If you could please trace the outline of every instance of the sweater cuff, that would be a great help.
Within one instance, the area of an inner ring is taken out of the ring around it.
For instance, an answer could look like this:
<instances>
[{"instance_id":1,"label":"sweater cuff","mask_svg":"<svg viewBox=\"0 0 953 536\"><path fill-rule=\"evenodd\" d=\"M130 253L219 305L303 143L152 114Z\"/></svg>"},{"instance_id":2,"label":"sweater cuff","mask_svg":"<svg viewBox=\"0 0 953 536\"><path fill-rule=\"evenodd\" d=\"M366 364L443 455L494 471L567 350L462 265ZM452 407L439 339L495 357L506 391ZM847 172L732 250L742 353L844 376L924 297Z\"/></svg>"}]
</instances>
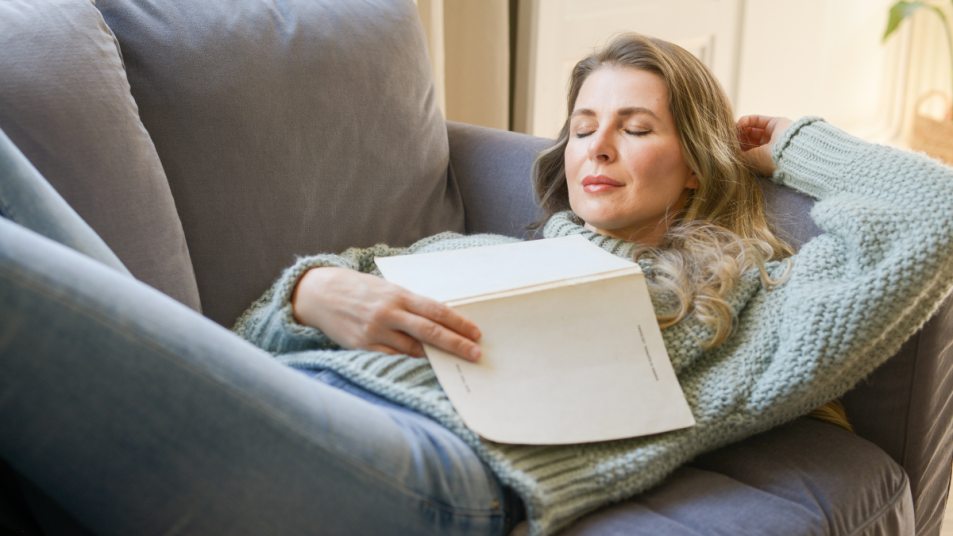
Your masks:
<instances>
[{"instance_id":1,"label":"sweater cuff","mask_svg":"<svg viewBox=\"0 0 953 536\"><path fill-rule=\"evenodd\" d=\"M300 279L309 269L323 267L335 267L357 269L349 260L336 255L318 255L299 258L295 264L285 270L269 291L253 305L237 322L234 329L238 334L265 350L275 354L317 349L324 349L338 347L322 331L314 327L299 324L294 318L291 298Z\"/></svg>"},{"instance_id":2,"label":"sweater cuff","mask_svg":"<svg viewBox=\"0 0 953 536\"><path fill-rule=\"evenodd\" d=\"M282 274L275 286L276 290L274 301L280 308L282 314L278 315L282 330L292 334L307 336L318 334L326 339L326 335L316 328L299 324L294 318L291 300L296 286L305 273L314 268L329 267L336 267L354 270L359 269L353 263L337 255L317 255L300 258Z\"/></svg>"},{"instance_id":3,"label":"sweater cuff","mask_svg":"<svg viewBox=\"0 0 953 536\"><path fill-rule=\"evenodd\" d=\"M777 168L772 178L775 182L795 189L818 199L822 199L843 188L843 179L863 142L826 123L821 117L810 116L801 119L794 123L784 132L772 151L772 158Z\"/></svg>"}]
</instances>

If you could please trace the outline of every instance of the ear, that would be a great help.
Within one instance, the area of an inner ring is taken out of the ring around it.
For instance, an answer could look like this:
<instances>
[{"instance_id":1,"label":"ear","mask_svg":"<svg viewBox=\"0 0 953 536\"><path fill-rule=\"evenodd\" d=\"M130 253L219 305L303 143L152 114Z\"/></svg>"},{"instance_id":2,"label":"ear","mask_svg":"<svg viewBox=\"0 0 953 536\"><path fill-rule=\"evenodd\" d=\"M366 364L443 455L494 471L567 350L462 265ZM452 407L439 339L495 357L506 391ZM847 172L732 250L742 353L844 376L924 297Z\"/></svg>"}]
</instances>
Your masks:
<instances>
[{"instance_id":1,"label":"ear","mask_svg":"<svg viewBox=\"0 0 953 536\"><path fill-rule=\"evenodd\" d=\"M697 189L700 187L700 183L695 172L692 171L686 182L685 189Z\"/></svg>"}]
</instances>

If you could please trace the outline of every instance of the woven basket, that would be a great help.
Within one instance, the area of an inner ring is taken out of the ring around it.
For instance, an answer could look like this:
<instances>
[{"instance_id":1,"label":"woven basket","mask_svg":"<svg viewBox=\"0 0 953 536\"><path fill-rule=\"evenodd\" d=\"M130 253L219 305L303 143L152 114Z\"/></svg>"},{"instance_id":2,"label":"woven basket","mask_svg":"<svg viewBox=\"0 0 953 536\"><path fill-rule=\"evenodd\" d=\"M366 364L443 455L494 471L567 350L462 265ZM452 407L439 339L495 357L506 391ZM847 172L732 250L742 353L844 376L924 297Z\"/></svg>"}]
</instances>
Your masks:
<instances>
[{"instance_id":1,"label":"woven basket","mask_svg":"<svg viewBox=\"0 0 953 536\"><path fill-rule=\"evenodd\" d=\"M930 92L920 99L917 108L917 114L914 119L912 138L910 142L912 150L921 151L944 162L948 165L953 166L953 122L950 118L951 114L950 100L946 95L938 92ZM946 104L945 121L939 121L919 113L919 108L926 99L937 95L941 96Z\"/></svg>"}]
</instances>

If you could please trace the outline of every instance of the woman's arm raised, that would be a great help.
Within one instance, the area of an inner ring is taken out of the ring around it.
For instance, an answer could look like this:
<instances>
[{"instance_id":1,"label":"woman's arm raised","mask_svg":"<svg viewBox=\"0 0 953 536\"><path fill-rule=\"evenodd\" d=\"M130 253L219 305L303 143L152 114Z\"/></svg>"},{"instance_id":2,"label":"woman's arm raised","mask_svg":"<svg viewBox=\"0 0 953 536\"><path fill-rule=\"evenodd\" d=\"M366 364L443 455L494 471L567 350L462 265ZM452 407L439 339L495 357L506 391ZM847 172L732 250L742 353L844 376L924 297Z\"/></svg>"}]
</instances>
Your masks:
<instances>
[{"instance_id":1,"label":"woman's arm raised","mask_svg":"<svg viewBox=\"0 0 953 536\"><path fill-rule=\"evenodd\" d=\"M794 259L793 275L773 297L779 301L776 318L783 318L772 364L778 371L795 363L805 372L778 382L768 369L761 391L751 391L760 401L799 392L826 392L829 398L840 395L886 359L929 318L953 287L953 171L922 155L856 139L815 117L806 117L794 123L753 115L739 121L740 140L750 146L745 156L758 172L769 173L775 182L796 189L816 199L810 215L824 232L804 245ZM770 153L772 163L768 167L762 157ZM824 397L801 402L809 406Z\"/></svg>"}]
</instances>

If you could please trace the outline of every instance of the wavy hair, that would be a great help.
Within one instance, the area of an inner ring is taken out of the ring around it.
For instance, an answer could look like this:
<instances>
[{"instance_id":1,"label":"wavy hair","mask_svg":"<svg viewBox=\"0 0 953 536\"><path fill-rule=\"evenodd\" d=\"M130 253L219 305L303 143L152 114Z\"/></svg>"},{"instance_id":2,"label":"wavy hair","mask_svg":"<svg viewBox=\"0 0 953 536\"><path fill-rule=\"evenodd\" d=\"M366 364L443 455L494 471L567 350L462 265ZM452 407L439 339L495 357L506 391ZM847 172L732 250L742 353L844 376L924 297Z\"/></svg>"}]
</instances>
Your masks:
<instances>
[{"instance_id":1,"label":"wavy hair","mask_svg":"<svg viewBox=\"0 0 953 536\"><path fill-rule=\"evenodd\" d=\"M634 254L634 260L651 259L652 273L648 278L650 291L671 306L658 313L659 324L665 329L692 314L712 330L713 337L700 343L706 348L724 343L735 325L730 302L742 273L757 268L767 289L782 284L790 274L790 268L777 280L771 279L765 267L765 261L782 259L793 254L793 249L772 231L765 216L762 192L754 174L744 163L730 101L715 77L701 61L680 47L662 40L633 33L625 33L577 63L571 74L567 103L570 116L582 86L590 74L603 68L633 68L658 75L668 87L670 112L674 119L685 162L697 176L699 187L690 194L673 225L666 231L657 247L639 247ZM564 155L570 136L570 122L567 118L554 145L538 154L534 164L533 181L540 208L538 220L529 227L538 230L554 213L570 210Z\"/></svg>"}]
</instances>

